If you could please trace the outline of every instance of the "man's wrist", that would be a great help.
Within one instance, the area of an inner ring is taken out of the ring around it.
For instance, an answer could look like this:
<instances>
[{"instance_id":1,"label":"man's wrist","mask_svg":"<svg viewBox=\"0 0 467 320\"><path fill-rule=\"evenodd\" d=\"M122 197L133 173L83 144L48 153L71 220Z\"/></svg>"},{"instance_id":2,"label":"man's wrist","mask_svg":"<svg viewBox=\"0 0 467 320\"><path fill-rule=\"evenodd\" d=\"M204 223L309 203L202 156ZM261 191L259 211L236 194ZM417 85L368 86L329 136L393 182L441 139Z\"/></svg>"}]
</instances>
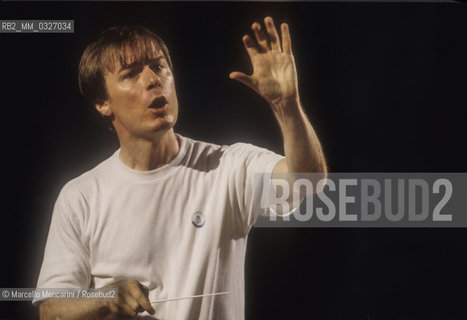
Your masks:
<instances>
[{"instance_id":1,"label":"man's wrist","mask_svg":"<svg viewBox=\"0 0 467 320\"><path fill-rule=\"evenodd\" d=\"M111 312L110 305L111 302L106 300L98 300L93 302L95 303L91 305L91 309L89 314L91 315L92 320L96 320L103 319Z\"/></svg>"},{"instance_id":2,"label":"man's wrist","mask_svg":"<svg viewBox=\"0 0 467 320\"><path fill-rule=\"evenodd\" d=\"M287 101L283 100L274 103L270 103L270 105L276 118L278 121L280 126L282 127L295 122L301 119L305 116L304 115L301 104L298 98L294 99L291 99Z\"/></svg>"}]
</instances>

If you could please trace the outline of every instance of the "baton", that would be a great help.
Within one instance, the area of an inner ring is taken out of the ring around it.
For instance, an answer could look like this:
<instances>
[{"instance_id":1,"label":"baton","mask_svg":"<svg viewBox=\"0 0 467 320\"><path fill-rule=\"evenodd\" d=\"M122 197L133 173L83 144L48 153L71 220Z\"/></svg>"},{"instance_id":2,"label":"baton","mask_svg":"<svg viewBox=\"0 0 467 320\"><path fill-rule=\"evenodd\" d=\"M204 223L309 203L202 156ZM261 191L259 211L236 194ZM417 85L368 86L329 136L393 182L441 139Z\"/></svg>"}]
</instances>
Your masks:
<instances>
[{"instance_id":1,"label":"baton","mask_svg":"<svg viewBox=\"0 0 467 320\"><path fill-rule=\"evenodd\" d=\"M150 303L158 303L171 301L187 299L192 299L210 296L225 295L230 294L230 292L218 292L216 293L212 293L197 295L181 297L165 299L150 301Z\"/></svg>"}]
</instances>

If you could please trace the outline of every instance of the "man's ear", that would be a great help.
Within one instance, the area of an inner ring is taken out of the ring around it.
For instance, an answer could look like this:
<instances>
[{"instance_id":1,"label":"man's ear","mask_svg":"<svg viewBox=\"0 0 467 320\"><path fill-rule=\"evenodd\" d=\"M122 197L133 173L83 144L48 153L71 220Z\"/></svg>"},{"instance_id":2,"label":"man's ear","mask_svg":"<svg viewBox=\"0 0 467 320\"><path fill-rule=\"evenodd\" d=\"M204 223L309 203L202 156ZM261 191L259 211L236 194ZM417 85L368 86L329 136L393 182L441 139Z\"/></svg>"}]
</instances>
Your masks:
<instances>
[{"instance_id":1,"label":"man's ear","mask_svg":"<svg viewBox=\"0 0 467 320\"><path fill-rule=\"evenodd\" d=\"M95 106L95 107L100 114L104 116L110 116L113 114L109 104L108 100L105 101L96 103Z\"/></svg>"}]
</instances>

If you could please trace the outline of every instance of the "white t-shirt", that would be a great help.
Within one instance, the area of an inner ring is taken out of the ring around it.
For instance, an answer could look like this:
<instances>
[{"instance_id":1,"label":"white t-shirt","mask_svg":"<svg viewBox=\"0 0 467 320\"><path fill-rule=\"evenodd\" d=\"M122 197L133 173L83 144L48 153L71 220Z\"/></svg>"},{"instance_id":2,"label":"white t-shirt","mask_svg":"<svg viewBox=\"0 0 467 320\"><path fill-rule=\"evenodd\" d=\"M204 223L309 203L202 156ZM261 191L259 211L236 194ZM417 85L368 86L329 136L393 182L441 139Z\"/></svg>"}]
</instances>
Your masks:
<instances>
[{"instance_id":1,"label":"white t-shirt","mask_svg":"<svg viewBox=\"0 0 467 320\"><path fill-rule=\"evenodd\" d=\"M270 151L249 144L239 143L229 146L222 146L196 141L176 135L180 145L180 151L168 165L157 169L143 172L130 169L121 163L118 150L109 158L93 169L72 180L63 187L55 205L37 288L99 288L119 281L131 279L137 280L149 288L149 301L208 293L230 291L228 295L176 301L157 304L155 318L163 320L222 319L244 319L244 265L247 235L261 211L254 203L254 172L271 172L276 163L283 157Z\"/></svg>"}]
</instances>

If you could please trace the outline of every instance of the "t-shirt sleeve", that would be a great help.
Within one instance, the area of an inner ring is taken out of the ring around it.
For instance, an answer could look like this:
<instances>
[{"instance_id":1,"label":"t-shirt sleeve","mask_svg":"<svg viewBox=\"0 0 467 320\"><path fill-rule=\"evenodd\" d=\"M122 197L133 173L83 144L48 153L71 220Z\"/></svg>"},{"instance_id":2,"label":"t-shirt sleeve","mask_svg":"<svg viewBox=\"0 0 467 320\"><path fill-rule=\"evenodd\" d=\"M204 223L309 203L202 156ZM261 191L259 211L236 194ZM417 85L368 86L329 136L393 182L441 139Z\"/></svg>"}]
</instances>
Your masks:
<instances>
[{"instance_id":1,"label":"t-shirt sleeve","mask_svg":"<svg viewBox=\"0 0 467 320\"><path fill-rule=\"evenodd\" d=\"M65 186L62 190L55 204L41 268L37 284L37 288L89 288L91 280L89 259L90 259L89 251L84 244L82 235L84 216L86 209L85 201L80 193L75 191L71 191ZM33 304L38 306L43 299L33 299Z\"/></svg>"},{"instance_id":2,"label":"t-shirt sleeve","mask_svg":"<svg viewBox=\"0 0 467 320\"><path fill-rule=\"evenodd\" d=\"M267 215L269 212L267 206L263 206L264 202L262 198L265 186L263 185L267 180L262 178L271 174L275 166L284 156L275 153L269 150L249 144L241 143L237 143L228 148L227 152L232 154L230 156L234 170L232 170L235 192L237 199L240 223L244 233L248 233L255 222L259 215Z\"/></svg>"}]
</instances>

